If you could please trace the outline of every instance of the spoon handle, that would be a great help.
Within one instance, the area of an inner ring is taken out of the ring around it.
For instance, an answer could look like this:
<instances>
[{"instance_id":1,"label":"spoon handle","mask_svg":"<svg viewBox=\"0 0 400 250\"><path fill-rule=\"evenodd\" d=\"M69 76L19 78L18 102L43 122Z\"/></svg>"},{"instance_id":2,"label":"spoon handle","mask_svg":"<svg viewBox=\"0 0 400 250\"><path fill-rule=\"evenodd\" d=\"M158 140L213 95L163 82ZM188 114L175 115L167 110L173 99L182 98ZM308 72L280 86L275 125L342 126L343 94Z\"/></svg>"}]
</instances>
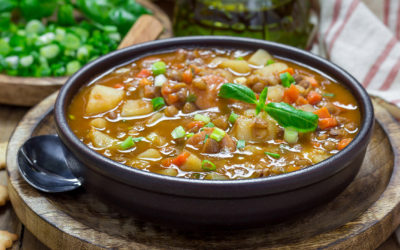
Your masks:
<instances>
[{"instance_id":1,"label":"spoon handle","mask_svg":"<svg viewBox=\"0 0 400 250\"><path fill-rule=\"evenodd\" d=\"M150 15L142 15L135 23L131 28L123 39L118 47L120 49L136 44L154 40L160 35L163 30L163 26L158 19Z\"/></svg>"}]
</instances>

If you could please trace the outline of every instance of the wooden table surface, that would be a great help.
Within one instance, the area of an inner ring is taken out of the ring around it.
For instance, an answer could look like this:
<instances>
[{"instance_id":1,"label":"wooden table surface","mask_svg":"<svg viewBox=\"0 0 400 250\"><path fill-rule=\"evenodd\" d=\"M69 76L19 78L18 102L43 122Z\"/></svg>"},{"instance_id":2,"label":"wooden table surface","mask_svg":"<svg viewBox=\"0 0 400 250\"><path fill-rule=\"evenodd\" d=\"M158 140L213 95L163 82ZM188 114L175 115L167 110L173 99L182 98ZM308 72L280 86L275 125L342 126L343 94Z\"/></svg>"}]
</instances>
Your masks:
<instances>
[{"instance_id":1,"label":"wooden table surface","mask_svg":"<svg viewBox=\"0 0 400 250\"><path fill-rule=\"evenodd\" d=\"M19 239L13 245L12 249L27 249L31 250L40 249L49 249L34 237L32 233L27 230L19 221L14 212L10 203L5 206L0 208L0 230L7 230L18 235ZM0 105L0 142L7 142L13 130L19 121L28 110L28 108ZM393 249L400 249L400 246L395 233L393 233L390 238L379 247L380 250ZM5 170L0 170L0 184L6 185L7 181L7 175Z\"/></svg>"}]
</instances>

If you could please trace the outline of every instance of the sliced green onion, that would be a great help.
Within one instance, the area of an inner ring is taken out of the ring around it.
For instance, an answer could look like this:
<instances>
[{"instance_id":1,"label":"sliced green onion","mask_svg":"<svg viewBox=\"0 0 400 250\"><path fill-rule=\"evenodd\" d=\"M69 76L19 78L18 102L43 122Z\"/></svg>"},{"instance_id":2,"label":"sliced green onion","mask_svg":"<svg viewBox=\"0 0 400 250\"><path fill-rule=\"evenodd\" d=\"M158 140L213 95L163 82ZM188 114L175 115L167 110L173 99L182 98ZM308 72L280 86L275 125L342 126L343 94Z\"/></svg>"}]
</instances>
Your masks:
<instances>
[{"instance_id":1,"label":"sliced green onion","mask_svg":"<svg viewBox=\"0 0 400 250\"><path fill-rule=\"evenodd\" d=\"M28 22L25 27L25 31L29 33L32 33L39 34L43 32L44 32L45 28L41 21L35 19Z\"/></svg>"},{"instance_id":2,"label":"sliced green onion","mask_svg":"<svg viewBox=\"0 0 400 250\"><path fill-rule=\"evenodd\" d=\"M81 65L79 61L72 61L68 63L66 69L67 67L66 73L67 75L71 75L73 74L80 69Z\"/></svg>"},{"instance_id":3,"label":"sliced green onion","mask_svg":"<svg viewBox=\"0 0 400 250\"><path fill-rule=\"evenodd\" d=\"M154 63L153 62L152 68L153 74L157 76L157 75L164 74L166 71L166 64L162 61L158 61Z\"/></svg>"},{"instance_id":4,"label":"sliced green onion","mask_svg":"<svg viewBox=\"0 0 400 250\"><path fill-rule=\"evenodd\" d=\"M219 142L223 139L226 134L227 133L223 130L217 127L216 126L213 130L213 131L210 136L210 138L211 138L217 141L218 142Z\"/></svg>"},{"instance_id":5,"label":"sliced green onion","mask_svg":"<svg viewBox=\"0 0 400 250\"><path fill-rule=\"evenodd\" d=\"M207 124L208 123L210 122L210 117L209 117L205 115L199 114L195 114L194 119L196 121L202 121Z\"/></svg>"},{"instance_id":6,"label":"sliced green onion","mask_svg":"<svg viewBox=\"0 0 400 250\"><path fill-rule=\"evenodd\" d=\"M60 52L60 47L55 44L51 44L40 48L40 55L46 58L47 59L52 59L56 57Z\"/></svg>"},{"instance_id":7,"label":"sliced green onion","mask_svg":"<svg viewBox=\"0 0 400 250\"><path fill-rule=\"evenodd\" d=\"M323 96L328 97L335 97L335 94L331 93L324 93Z\"/></svg>"},{"instance_id":8,"label":"sliced green onion","mask_svg":"<svg viewBox=\"0 0 400 250\"><path fill-rule=\"evenodd\" d=\"M156 110L154 111L158 110L164 106L165 106L165 102L163 98L161 97L155 97L157 98L153 98L151 102L152 102L153 108L153 110Z\"/></svg>"},{"instance_id":9,"label":"sliced green onion","mask_svg":"<svg viewBox=\"0 0 400 250\"><path fill-rule=\"evenodd\" d=\"M175 139L181 138L184 137L186 132L185 131L183 127L181 126L176 127L171 133L171 136Z\"/></svg>"},{"instance_id":10,"label":"sliced green onion","mask_svg":"<svg viewBox=\"0 0 400 250\"><path fill-rule=\"evenodd\" d=\"M8 56L10 57L6 57L4 60L5 65L7 69L16 69L18 68L19 58L18 56Z\"/></svg>"},{"instance_id":11,"label":"sliced green onion","mask_svg":"<svg viewBox=\"0 0 400 250\"><path fill-rule=\"evenodd\" d=\"M210 161L208 160L203 160L201 166L203 170L208 171L212 171L216 170L216 165Z\"/></svg>"},{"instance_id":12,"label":"sliced green onion","mask_svg":"<svg viewBox=\"0 0 400 250\"><path fill-rule=\"evenodd\" d=\"M132 136L127 137L120 145L120 148L124 150L128 149L134 146L135 144L135 143Z\"/></svg>"},{"instance_id":13,"label":"sliced green onion","mask_svg":"<svg viewBox=\"0 0 400 250\"><path fill-rule=\"evenodd\" d=\"M237 60L243 60L245 59L241 56L240 56L235 59Z\"/></svg>"},{"instance_id":14,"label":"sliced green onion","mask_svg":"<svg viewBox=\"0 0 400 250\"><path fill-rule=\"evenodd\" d=\"M286 72L281 74L280 73L280 78L283 86L286 87L291 87L289 86L295 82L295 81L293 77L290 73Z\"/></svg>"},{"instance_id":15,"label":"sliced green onion","mask_svg":"<svg viewBox=\"0 0 400 250\"><path fill-rule=\"evenodd\" d=\"M270 65L276 62L272 59L268 59L266 65Z\"/></svg>"},{"instance_id":16,"label":"sliced green onion","mask_svg":"<svg viewBox=\"0 0 400 250\"><path fill-rule=\"evenodd\" d=\"M287 141L287 142L293 144L291 143L296 143L298 140L298 132L296 130L292 129L289 127L284 129L284 140Z\"/></svg>"},{"instance_id":17,"label":"sliced green onion","mask_svg":"<svg viewBox=\"0 0 400 250\"><path fill-rule=\"evenodd\" d=\"M75 50L79 48L81 44L81 42L79 38L75 35L70 33L67 33L63 41L62 42L63 46L64 46L68 49Z\"/></svg>"},{"instance_id":18,"label":"sliced green onion","mask_svg":"<svg viewBox=\"0 0 400 250\"><path fill-rule=\"evenodd\" d=\"M27 67L31 66L34 60L33 56L31 55L27 55L29 56L22 57L19 62L21 66L26 68Z\"/></svg>"},{"instance_id":19,"label":"sliced green onion","mask_svg":"<svg viewBox=\"0 0 400 250\"><path fill-rule=\"evenodd\" d=\"M189 102L195 102L197 98L198 97L194 94L189 94L187 97L186 101Z\"/></svg>"},{"instance_id":20,"label":"sliced green onion","mask_svg":"<svg viewBox=\"0 0 400 250\"><path fill-rule=\"evenodd\" d=\"M280 154L268 152L264 152L265 154L277 159L279 159L281 157Z\"/></svg>"},{"instance_id":21,"label":"sliced green onion","mask_svg":"<svg viewBox=\"0 0 400 250\"><path fill-rule=\"evenodd\" d=\"M237 149L240 149L245 147L245 140L238 140L237 143Z\"/></svg>"},{"instance_id":22,"label":"sliced green onion","mask_svg":"<svg viewBox=\"0 0 400 250\"><path fill-rule=\"evenodd\" d=\"M203 141L203 143L204 145L209 137L208 133L207 135L206 133L205 138Z\"/></svg>"},{"instance_id":23,"label":"sliced green onion","mask_svg":"<svg viewBox=\"0 0 400 250\"><path fill-rule=\"evenodd\" d=\"M137 138L133 138L131 139L135 142L139 142L145 138L143 137L135 137Z\"/></svg>"},{"instance_id":24,"label":"sliced green onion","mask_svg":"<svg viewBox=\"0 0 400 250\"><path fill-rule=\"evenodd\" d=\"M121 40L121 36L120 33L116 32L114 32L109 34L108 33L108 37L112 40L118 42Z\"/></svg>"},{"instance_id":25,"label":"sliced green onion","mask_svg":"<svg viewBox=\"0 0 400 250\"><path fill-rule=\"evenodd\" d=\"M0 55L1 55L5 56L9 54L11 50L11 48L9 44L6 40L2 39L0 39Z\"/></svg>"},{"instance_id":26,"label":"sliced green onion","mask_svg":"<svg viewBox=\"0 0 400 250\"><path fill-rule=\"evenodd\" d=\"M188 138L192 137L193 135L194 137L194 133L187 133L186 136Z\"/></svg>"},{"instance_id":27,"label":"sliced green onion","mask_svg":"<svg viewBox=\"0 0 400 250\"><path fill-rule=\"evenodd\" d=\"M204 127L211 127L209 128L214 127L216 126L211 122L207 123Z\"/></svg>"},{"instance_id":28,"label":"sliced green onion","mask_svg":"<svg viewBox=\"0 0 400 250\"><path fill-rule=\"evenodd\" d=\"M160 74L156 76L154 80L154 85L157 86L162 86L167 80L167 78L162 74Z\"/></svg>"},{"instance_id":29,"label":"sliced green onion","mask_svg":"<svg viewBox=\"0 0 400 250\"><path fill-rule=\"evenodd\" d=\"M234 123L235 123L239 115L235 113L232 111L229 117L229 122L233 124Z\"/></svg>"},{"instance_id":30,"label":"sliced green onion","mask_svg":"<svg viewBox=\"0 0 400 250\"><path fill-rule=\"evenodd\" d=\"M87 46L81 46L77 51L76 55L77 59L81 61L85 60L89 58L90 52Z\"/></svg>"}]
</instances>

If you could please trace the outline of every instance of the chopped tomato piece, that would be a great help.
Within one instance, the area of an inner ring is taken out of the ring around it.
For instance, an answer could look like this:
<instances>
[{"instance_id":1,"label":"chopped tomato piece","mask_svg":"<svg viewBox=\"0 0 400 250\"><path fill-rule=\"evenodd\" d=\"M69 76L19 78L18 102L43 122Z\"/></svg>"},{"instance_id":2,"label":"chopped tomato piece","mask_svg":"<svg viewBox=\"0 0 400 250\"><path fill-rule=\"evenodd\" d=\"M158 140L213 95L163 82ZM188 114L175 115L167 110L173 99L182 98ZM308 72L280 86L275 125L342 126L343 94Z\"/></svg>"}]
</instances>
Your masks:
<instances>
[{"instance_id":1,"label":"chopped tomato piece","mask_svg":"<svg viewBox=\"0 0 400 250\"><path fill-rule=\"evenodd\" d=\"M183 82L188 83L186 84L190 84L192 82L193 78L193 73L191 69L188 69L184 71L182 76L183 80Z\"/></svg>"},{"instance_id":2,"label":"chopped tomato piece","mask_svg":"<svg viewBox=\"0 0 400 250\"><path fill-rule=\"evenodd\" d=\"M140 87L141 86L150 85L153 83L151 81L146 78L142 78L139 82Z\"/></svg>"},{"instance_id":3,"label":"chopped tomato piece","mask_svg":"<svg viewBox=\"0 0 400 250\"><path fill-rule=\"evenodd\" d=\"M169 167L172 163L174 159L175 158L166 158L161 161L161 165L166 166L164 167Z\"/></svg>"},{"instance_id":4,"label":"chopped tomato piece","mask_svg":"<svg viewBox=\"0 0 400 250\"><path fill-rule=\"evenodd\" d=\"M193 127L198 127L200 128L204 126L206 124L202 121L193 121L189 123L188 123L187 127L189 128L187 129L195 128Z\"/></svg>"},{"instance_id":5,"label":"chopped tomato piece","mask_svg":"<svg viewBox=\"0 0 400 250\"><path fill-rule=\"evenodd\" d=\"M296 104L300 106L303 105L308 104L308 102L303 96L299 96L296 101Z\"/></svg>"},{"instance_id":6,"label":"chopped tomato piece","mask_svg":"<svg viewBox=\"0 0 400 250\"><path fill-rule=\"evenodd\" d=\"M124 86L125 85L118 83L113 86L113 87L118 89L119 88L124 88Z\"/></svg>"},{"instance_id":7,"label":"chopped tomato piece","mask_svg":"<svg viewBox=\"0 0 400 250\"><path fill-rule=\"evenodd\" d=\"M284 91L283 101L290 104L296 102L300 94L300 92L294 84L291 85L291 86Z\"/></svg>"},{"instance_id":8,"label":"chopped tomato piece","mask_svg":"<svg viewBox=\"0 0 400 250\"><path fill-rule=\"evenodd\" d=\"M310 91L307 96L307 98L308 102L312 105L314 105L321 101L322 99L322 95L315 91Z\"/></svg>"},{"instance_id":9,"label":"chopped tomato piece","mask_svg":"<svg viewBox=\"0 0 400 250\"><path fill-rule=\"evenodd\" d=\"M149 76L153 74L152 73L150 70L146 69L143 69L135 76L139 78L144 78Z\"/></svg>"},{"instance_id":10,"label":"chopped tomato piece","mask_svg":"<svg viewBox=\"0 0 400 250\"><path fill-rule=\"evenodd\" d=\"M309 81L312 87L314 87L314 88L319 86L318 82L317 81L314 77L308 76L310 77L305 77L305 79Z\"/></svg>"},{"instance_id":11,"label":"chopped tomato piece","mask_svg":"<svg viewBox=\"0 0 400 250\"><path fill-rule=\"evenodd\" d=\"M337 120L333 117L329 118L323 118L319 119L318 124L319 128L324 130L327 129L337 126Z\"/></svg>"},{"instance_id":12,"label":"chopped tomato piece","mask_svg":"<svg viewBox=\"0 0 400 250\"><path fill-rule=\"evenodd\" d=\"M186 151L182 153L172 160L172 163L177 166L182 166L186 161L186 160L190 155L190 153Z\"/></svg>"},{"instance_id":13,"label":"chopped tomato piece","mask_svg":"<svg viewBox=\"0 0 400 250\"><path fill-rule=\"evenodd\" d=\"M287 72L292 75L294 74L294 69L290 67L280 72L279 73L278 75L282 74Z\"/></svg>"},{"instance_id":14,"label":"chopped tomato piece","mask_svg":"<svg viewBox=\"0 0 400 250\"><path fill-rule=\"evenodd\" d=\"M341 150L347 146L352 140L351 138L345 138L347 139L343 139L340 141L339 142L337 146L337 149L340 150Z\"/></svg>"},{"instance_id":15,"label":"chopped tomato piece","mask_svg":"<svg viewBox=\"0 0 400 250\"><path fill-rule=\"evenodd\" d=\"M319 118L330 118L331 116L331 114L330 114L328 109L325 107L323 107L319 109L315 111L314 110L314 114L318 115Z\"/></svg>"}]
</instances>

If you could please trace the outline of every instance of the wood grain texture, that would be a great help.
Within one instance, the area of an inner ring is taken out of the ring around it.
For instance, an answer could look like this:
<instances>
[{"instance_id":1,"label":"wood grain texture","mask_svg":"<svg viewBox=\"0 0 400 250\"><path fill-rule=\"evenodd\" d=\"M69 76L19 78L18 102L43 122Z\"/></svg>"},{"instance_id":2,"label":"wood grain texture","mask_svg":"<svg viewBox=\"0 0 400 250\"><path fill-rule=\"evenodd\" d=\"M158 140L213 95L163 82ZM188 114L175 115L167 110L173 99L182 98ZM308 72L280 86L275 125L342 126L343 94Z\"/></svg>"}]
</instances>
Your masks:
<instances>
[{"instance_id":1,"label":"wood grain texture","mask_svg":"<svg viewBox=\"0 0 400 250\"><path fill-rule=\"evenodd\" d=\"M66 81L69 77L43 77L39 78L31 77L17 77L0 74L0 103L21 106L33 106L60 88ZM124 47L137 43L153 40L159 36L153 36L155 32L159 33L162 32L159 37L160 39L165 38L172 37L173 35L171 22L168 16L159 7L147 0L136 0L147 8L152 11L153 15L158 19L161 26L161 31L159 25L154 25L154 22L148 22L149 18L145 18L145 22L139 24L145 25L152 24L150 31L147 35L148 29L141 27L136 28L136 33L130 34L130 39L126 40L123 39ZM128 42L134 42L129 45ZM132 34L134 38L132 40Z\"/></svg>"},{"instance_id":2,"label":"wood grain texture","mask_svg":"<svg viewBox=\"0 0 400 250\"><path fill-rule=\"evenodd\" d=\"M21 144L32 135L55 133L52 108L57 94L53 94L29 112L19 124L10 142L7 155L7 168L9 176L9 188L10 198L16 213L24 225L40 240L50 248L61 249L83 248L88 249L111 248L154 248L158 249L171 248L281 248L306 249L310 248L353 249L374 249L384 242L400 223L400 173L398 160L400 145L400 127L384 108L375 104L376 116L379 122L375 126L373 136L363 165L356 178L343 193L327 204L313 209L289 221L256 229L207 233L182 231L137 220L130 216L119 213L114 206L103 203L90 193L80 190L71 193L52 195L39 192L29 186L21 177L17 169L16 154Z\"/></svg>"}]
</instances>

